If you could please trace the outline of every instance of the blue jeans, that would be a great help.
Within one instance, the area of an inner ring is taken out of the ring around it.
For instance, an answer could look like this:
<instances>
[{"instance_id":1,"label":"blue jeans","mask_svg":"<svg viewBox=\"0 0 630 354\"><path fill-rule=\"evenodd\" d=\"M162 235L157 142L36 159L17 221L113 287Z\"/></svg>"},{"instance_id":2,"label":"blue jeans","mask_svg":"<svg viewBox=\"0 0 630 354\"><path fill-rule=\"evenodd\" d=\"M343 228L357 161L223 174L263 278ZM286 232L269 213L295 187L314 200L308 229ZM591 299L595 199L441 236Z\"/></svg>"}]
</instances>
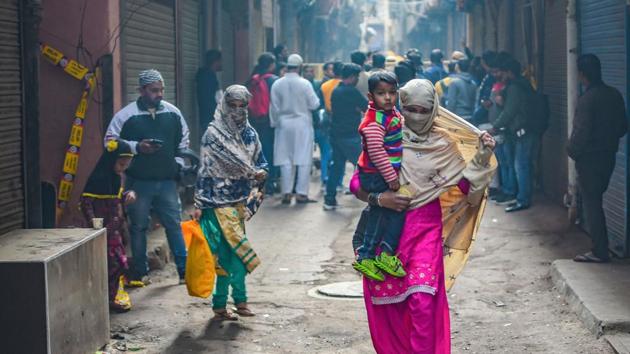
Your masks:
<instances>
[{"instance_id":1,"label":"blue jeans","mask_svg":"<svg viewBox=\"0 0 630 354\"><path fill-rule=\"evenodd\" d=\"M376 248L379 244L382 250L387 252L391 255L395 254L404 223L405 217L405 212L398 212L394 210L377 206L370 205L366 209L367 212L362 213L356 233L361 233L360 228L363 228L362 233L363 244L357 249L358 255L358 261L365 259L373 259L375 256ZM371 174L360 172L359 176L362 190L371 193L381 193L389 190L389 186L380 174L376 173Z\"/></svg>"},{"instance_id":2,"label":"blue jeans","mask_svg":"<svg viewBox=\"0 0 630 354\"><path fill-rule=\"evenodd\" d=\"M329 168L331 163L332 155L332 149L328 132L323 129L315 129L315 141L318 145L320 149L321 178L322 185L326 183L328 178Z\"/></svg>"},{"instance_id":3,"label":"blue jeans","mask_svg":"<svg viewBox=\"0 0 630 354\"><path fill-rule=\"evenodd\" d=\"M532 156L537 139L535 135L531 134L527 134L519 138L516 138L514 155L516 176L518 187L517 202L523 205L529 206L531 204L532 188L532 167L533 163Z\"/></svg>"},{"instance_id":4,"label":"blue jeans","mask_svg":"<svg viewBox=\"0 0 630 354\"><path fill-rule=\"evenodd\" d=\"M133 275L137 280L148 273L147 250L147 241L146 234L149 224L151 210L155 211L165 229L169 246L174 257L180 278L184 276L186 263L186 250L181 229L181 205L175 180L145 181L128 178L128 189L135 191L137 198L136 202L128 206L128 214L130 218L130 226L131 246L133 258Z\"/></svg>"},{"instance_id":5,"label":"blue jeans","mask_svg":"<svg viewBox=\"0 0 630 354\"><path fill-rule=\"evenodd\" d=\"M499 175L501 183L501 192L512 196L516 195L516 177L514 165L514 142L507 139L502 143L497 145L495 151L499 166Z\"/></svg>"},{"instance_id":6,"label":"blue jeans","mask_svg":"<svg viewBox=\"0 0 630 354\"><path fill-rule=\"evenodd\" d=\"M329 177L326 186L326 190L325 203L331 205L336 205L336 189L345 172L345 165L348 160L356 166L360 154L362 150L361 145L361 138L357 135L356 137L344 138L331 138L332 151L332 165L330 169Z\"/></svg>"}]
</instances>

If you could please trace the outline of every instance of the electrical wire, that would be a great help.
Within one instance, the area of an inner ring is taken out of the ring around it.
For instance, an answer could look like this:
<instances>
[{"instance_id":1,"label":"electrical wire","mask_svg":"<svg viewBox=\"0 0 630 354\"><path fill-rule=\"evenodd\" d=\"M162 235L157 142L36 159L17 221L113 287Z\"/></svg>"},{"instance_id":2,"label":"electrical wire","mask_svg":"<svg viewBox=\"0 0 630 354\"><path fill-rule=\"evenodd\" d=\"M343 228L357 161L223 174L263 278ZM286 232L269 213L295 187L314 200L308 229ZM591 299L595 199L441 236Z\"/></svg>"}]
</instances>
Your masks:
<instances>
[{"instance_id":1,"label":"electrical wire","mask_svg":"<svg viewBox=\"0 0 630 354\"><path fill-rule=\"evenodd\" d=\"M115 52L118 42L122 34L128 23L136 13L150 4L150 0L148 0L144 3L139 5L134 9L132 9L124 21L120 21L113 31L106 43L98 50L101 51L110 44L112 40L114 40L114 44L110 53L111 55Z\"/></svg>"}]
</instances>

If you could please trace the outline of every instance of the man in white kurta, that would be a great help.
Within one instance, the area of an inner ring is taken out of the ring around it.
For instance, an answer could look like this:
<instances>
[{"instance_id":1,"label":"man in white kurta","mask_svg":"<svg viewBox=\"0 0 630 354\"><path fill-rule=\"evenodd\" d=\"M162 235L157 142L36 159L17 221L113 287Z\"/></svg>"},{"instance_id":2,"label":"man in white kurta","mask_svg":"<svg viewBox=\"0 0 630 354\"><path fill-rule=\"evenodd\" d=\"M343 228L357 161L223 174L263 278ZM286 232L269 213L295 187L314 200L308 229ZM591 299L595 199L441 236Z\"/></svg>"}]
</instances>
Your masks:
<instances>
[{"instance_id":1,"label":"man in white kurta","mask_svg":"<svg viewBox=\"0 0 630 354\"><path fill-rule=\"evenodd\" d=\"M280 167L281 175L281 186L284 204L290 204L295 179L294 177L297 169L297 182L295 188L297 194L296 201L301 204L311 201L308 197L308 192L313 153L314 135L311 112L317 109L320 105L320 101L311 84L299 75L300 69L303 62L302 58L295 53L288 57L288 70L286 75L274 83L271 90L271 98L270 115L271 125L275 128L274 165Z\"/></svg>"}]
</instances>

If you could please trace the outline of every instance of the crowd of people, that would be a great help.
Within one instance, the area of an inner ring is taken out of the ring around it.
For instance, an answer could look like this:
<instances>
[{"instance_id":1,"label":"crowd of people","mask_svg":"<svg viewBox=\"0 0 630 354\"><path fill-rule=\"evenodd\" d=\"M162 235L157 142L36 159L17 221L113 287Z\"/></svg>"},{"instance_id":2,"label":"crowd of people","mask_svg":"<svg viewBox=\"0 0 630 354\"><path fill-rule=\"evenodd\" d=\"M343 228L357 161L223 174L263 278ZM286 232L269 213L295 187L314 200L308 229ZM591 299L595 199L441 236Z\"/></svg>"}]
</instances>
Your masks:
<instances>
[{"instance_id":1,"label":"crowd of people","mask_svg":"<svg viewBox=\"0 0 630 354\"><path fill-rule=\"evenodd\" d=\"M248 305L246 278L261 262L246 236L245 224L257 211L265 196L280 191L282 205L316 203L309 190L317 144L325 212L338 209L337 193L346 192L344 177L348 161L355 167L346 191L369 204L361 214L352 242L356 257L353 267L363 275L365 301L373 343L378 352L450 351L450 332L446 291L463 267L481 216L487 188L491 199L511 213L531 207L534 165L548 120L543 99L522 72L521 64L507 53L487 51L477 58L468 50L453 52L447 62L439 48L430 52L430 65L425 65L420 52L412 48L390 73L385 54L353 52L348 63L333 61L322 64L323 80L315 80L315 68L304 64L302 57L279 45L273 53L262 53L249 79L242 85L230 85L223 92L216 73L221 70L221 52L209 50L205 65L197 74L200 116L204 129L200 137L200 162L194 196L196 218L219 265L212 304L216 320L232 320L255 315ZM109 297L112 311L129 311L131 302L120 297L125 285L142 286L149 284L146 237L151 211L161 220L183 285L186 281L186 249L180 225L182 208L177 187L181 152L189 148L190 134L185 120L178 108L162 99L165 83L159 71L151 69L139 73L139 98L114 115L105 137L105 150L82 193L81 208L89 225L96 218L104 218L108 234ZM622 99L601 82L600 61L589 57L578 63L588 94L579 107L576 130L570 139L569 154L578 161L578 172L584 183L586 211L597 235L594 251L577 257L575 261L608 261L601 197L614 167L614 153L621 133L627 130ZM610 115L618 118L595 136L586 127L594 123L588 105L606 98ZM123 244L129 230L133 260L130 268ZM600 163L608 178L586 168ZM230 287L235 306L233 312L226 309ZM492 159L494 150L499 166Z\"/></svg>"},{"instance_id":2,"label":"crowd of people","mask_svg":"<svg viewBox=\"0 0 630 354\"><path fill-rule=\"evenodd\" d=\"M262 102L251 109L250 121L261 137L267 158L276 168L268 182L267 193L275 193L277 176L282 176L283 203L289 204L295 191L299 203L312 202L305 188L312 164L311 141L319 147L321 178L325 210L334 210L337 206L336 194L344 189L342 183L347 161L356 165L361 151L358 127L368 107L368 80L370 76L385 71L386 57L380 53L367 54L357 51L351 54L349 63L333 61L322 64L323 80L315 80L313 67L302 67L303 78L308 81L319 98L319 107L313 110L294 100L282 110L269 114L270 108L287 97L300 97L284 90L285 84L274 90L274 82L279 79L276 62L291 59L269 53L262 54L247 86L252 92L255 102ZM500 167L490 191L490 196L497 204L506 206L506 212L520 211L531 207L535 168L542 136L547 126L548 115L544 99L535 91L528 78L521 76L521 64L507 53L488 51L476 58L466 47L464 52L454 51L447 62L441 50L436 49L431 52L429 65L424 64L421 53L415 49L410 49L393 70L400 88L412 79L427 79L434 84L442 106L475 126L492 133L498 140L497 155ZM282 122L293 122L290 117L297 114L296 110L301 110L302 124L310 109L313 128L303 124L298 128L305 138L299 146L288 148L287 141L272 142L280 133L270 133ZM298 161L287 160L285 155L277 163L272 149L281 155L296 153L298 149L310 151ZM294 165L298 176L294 186L294 179L288 165ZM283 63L289 72L295 73L295 66L290 63ZM259 81L264 75L266 86L261 88ZM275 51L280 53L287 48L282 47ZM307 97L313 97L309 89ZM267 119L276 115L277 119Z\"/></svg>"}]
</instances>

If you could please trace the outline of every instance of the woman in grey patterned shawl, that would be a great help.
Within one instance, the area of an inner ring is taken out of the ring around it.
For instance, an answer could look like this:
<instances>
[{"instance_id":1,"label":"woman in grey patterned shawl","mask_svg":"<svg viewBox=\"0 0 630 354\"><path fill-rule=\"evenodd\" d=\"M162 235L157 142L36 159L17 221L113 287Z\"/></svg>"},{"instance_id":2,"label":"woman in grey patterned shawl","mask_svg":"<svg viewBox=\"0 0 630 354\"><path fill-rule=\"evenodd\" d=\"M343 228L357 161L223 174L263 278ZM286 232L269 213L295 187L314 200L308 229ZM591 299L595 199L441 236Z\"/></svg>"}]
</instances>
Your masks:
<instances>
[{"instance_id":1,"label":"woman in grey patterned shawl","mask_svg":"<svg viewBox=\"0 0 630 354\"><path fill-rule=\"evenodd\" d=\"M250 273L259 265L260 261L250 245L245 232L245 223L255 212L262 199L261 190L267 175L267 165L257 133L248 123L247 114L247 106L251 95L245 87L240 85L234 85L227 88L222 101L216 109L214 120L210 124L201 141L201 166L199 171L195 194L195 214L208 241L213 254L218 258L219 269L212 304L216 320L235 320L239 318L226 310L229 287L232 286L232 296L236 307L235 311L241 316L254 316L253 312L248 309L245 281L246 274Z\"/></svg>"}]
</instances>

